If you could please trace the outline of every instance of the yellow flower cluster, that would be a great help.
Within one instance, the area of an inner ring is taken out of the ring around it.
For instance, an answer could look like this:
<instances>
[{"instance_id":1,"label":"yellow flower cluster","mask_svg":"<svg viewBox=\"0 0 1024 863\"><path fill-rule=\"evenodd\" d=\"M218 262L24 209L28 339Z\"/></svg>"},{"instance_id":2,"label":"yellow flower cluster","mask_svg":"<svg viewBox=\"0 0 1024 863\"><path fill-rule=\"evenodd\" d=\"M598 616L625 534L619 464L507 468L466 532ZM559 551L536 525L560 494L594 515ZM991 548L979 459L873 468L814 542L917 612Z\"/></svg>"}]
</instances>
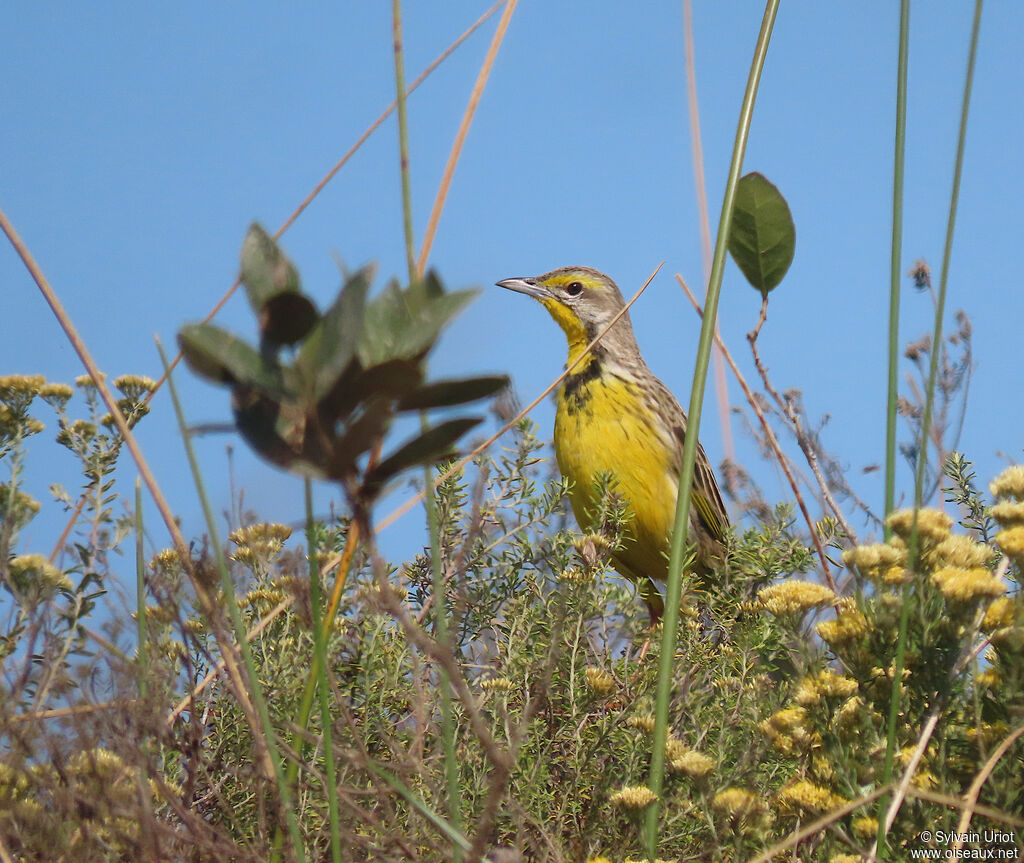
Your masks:
<instances>
[{"instance_id":1,"label":"yellow flower cluster","mask_svg":"<svg viewBox=\"0 0 1024 863\"><path fill-rule=\"evenodd\" d=\"M834 649L838 649L856 642L863 638L868 632L868 622L866 617L856 604L855 600L851 596L839 599L836 619L819 623L816 627L816 631L821 638Z\"/></svg>"},{"instance_id":2,"label":"yellow flower cluster","mask_svg":"<svg viewBox=\"0 0 1024 863\"><path fill-rule=\"evenodd\" d=\"M232 559L250 568L265 567L276 557L291 534L291 528L285 525L276 523L258 523L234 530L228 537L239 548L231 555Z\"/></svg>"},{"instance_id":3,"label":"yellow flower cluster","mask_svg":"<svg viewBox=\"0 0 1024 863\"><path fill-rule=\"evenodd\" d=\"M590 570L585 570L576 566L568 566L559 575L559 580L567 584L574 586L581 586L589 583L594 580L594 573Z\"/></svg>"},{"instance_id":4,"label":"yellow flower cluster","mask_svg":"<svg viewBox=\"0 0 1024 863\"><path fill-rule=\"evenodd\" d=\"M642 810L659 798L647 786L626 786L610 796L610 802L614 805L629 810Z\"/></svg>"},{"instance_id":5,"label":"yellow flower cluster","mask_svg":"<svg viewBox=\"0 0 1024 863\"><path fill-rule=\"evenodd\" d=\"M712 809L719 814L734 818L741 819L764 811L765 807L762 801L753 792L737 787L731 787L717 793L712 802Z\"/></svg>"},{"instance_id":6,"label":"yellow flower cluster","mask_svg":"<svg viewBox=\"0 0 1024 863\"><path fill-rule=\"evenodd\" d=\"M653 733L655 722L654 716L650 714L637 714L627 718L625 724L630 727L635 728L647 734Z\"/></svg>"},{"instance_id":7,"label":"yellow flower cluster","mask_svg":"<svg viewBox=\"0 0 1024 863\"><path fill-rule=\"evenodd\" d=\"M714 767L714 761L706 755L695 750L686 749L670 759L668 765L671 770L695 778L701 778L707 775Z\"/></svg>"},{"instance_id":8,"label":"yellow flower cluster","mask_svg":"<svg viewBox=\"0 0 1024 863\"><path fill-rule=\"evenodd\" d=\"M859 687L856 680L825 670L813 676L803 678L800 682L794 699L797 704L806 707L818 704L823 698L836 697L848 698L856 693Z\"/></svg>"},{"instance_id":9,"label":"yellow flower cluster","mask_svg":"<svg viewBox=\"0 0 1024 863\"><path fill-rule=\"evenodd\" d=\"M963 534L952 534L924 555L924 561L934 568L949 566L967 569L987 566L991 561L994 555L992 549L984 543L978 542Z\"/></svg>"},{"instance_id":10,"label":"yellow flower cluster","mask_svg":"<svg viewBox=\"0 0 1024 863\"><path fill-rule=\"evenodd\" d=\"M934 572L931 577L948 602L965 604L988 598L1000 597L1006 590L1005 584L989 570L983 567L967 569L956 567L945 567Z\"/></svg>"},{"instance_id":11,"label":"yellow flower cluster","mask_svg":"<svg viewBox=\"0 0 1024 863\"><path fill-rule=\"evenodd\" d=\"M610 694L614 691L616 686L614 677L607 672L601 669L593 667L588 667L585 671L585 675L587 683L591 690L598 696L606 696Z\"/></svg>"},{"instance_id":12,"label":"yellow flower cluster","mask_svg":"<svg viewBox=\"0 0 1024 863\"><path fill-rule=\"evenodd\" d=\"M888 584L901 583L905 578L905 567L907 559L907 550L903 542L896 537L895 542L865 545L843 552L843 560L847 567L855 568L872 581Z\"/></svg>"},{"instance_id":13,"label":"yellow flower cluster","mask_svg":"<svg viewBox=\"0 0 1024 863\"><path fill-rule=\"evenodd\" d=\"M508 692L512 690L514 685L511 680L506 677L495 677L484 680L480 682L480 687L483 692Z\"/></svg>"},{"instance_id":14,"label":"yellow flower cluster","mask_svg":"<svg viewBox=\"0 0 1024 863\"><path fill-rule=\"evenodd\" d=\"M999 532L995 537L995 541L1004 553L1020 566L1024 565L1024 527L1013 527Z\"/></svg>"},{"instance_id":15,"label":"yellow flower cluster","mask_svg":"<svg viewBox=\"0 0 1024 863\"><path fill-rule=\"evenodd\" d=\"M759 592L758 599L763 609L776 616L798 616L813 608L829 604L835 601L835 596L830 589L822 585L806 581L792 580L766 587Z\"/></svg>"},{"instance_id":16,"label":"yellow flower cluster","mask_svg":"<svg viewBox=\"0 0 1024 863\"><path fill-rule=\"evenodd\" d=\"M786 755L809 751L821 744L821 736L809 729L809 714L803 706L792 706L778 711L768 719L761 722L758 726L770 740L775 748Z\"/></svg>"},{"instance_id":17,"label":"yellow flower cluster","mask_svg":"<svg viewBox=\"0 0 1024 863\"><path fill-rule=\"evenodd\" d=\"M1006 469L990 483L990 492L994 498L1012 498L1018 501L1024 501L1024 465L1015 465Z\"/></svg>"},{"instance_id":18,"label":"yellow flower cluster","mask_svg":"<svg viewBox=\"0 0 1024 863\"><path fill-rule=\"evenodd\" d=\"M150 567L164 571L171 571L176 572L181 569L181 559L177 550L173 548L166 548L154 554L150 561Z\"/></svg>"},{"instance_id":19,"label":"yellow flower cluster","mask_svg":"<svg viewBox=\"0 0 1024 863\"><path fill-rule=\"evenodd\" d=\"M780 809L783 813L797 815L809 813L818 814L837 808L847 802L844 798L823 787L806 780L800 780L782 789L777 796L777 801Z\"/></svg>"},{"instance_id":20,"label":"yellow flower cluster","mask_svg":"<svg viewBox=\"0 0 1024 863\"><path fill-rule=\"evenodd\" d=\"M938 510L930 509L919 509L917 513L917 535L922 548L937 545L943 541L949 536L953 522L951 517L947 514ZM914 509L904 509L893 512L887 519L887 526L907 544L909 540L914 522Z\"/></svg>"},{"instance_id":21,"label":"yellow flower cluster","mask_svg":"<svg viewBox=\"0 0 1024 863\"><path fill-rule=\"evenodd\" d=\"M877 836L878 826L878 822L876 818L864 816L854 819L851 826L854 833L857 837L863 840L872 840Z\"/></svg>"},{"instance_id":22,"label":"yellow flower cluster","mask_svg":"<svg viewBox=\"0 0 1024 863\"><path fill-rule=\"evenodd\" d=\"M40 375L5 375L0 377L0 401L16 412L20 412L26 409L45 384L45 378Z\"/></svg>"},{"instance_id":23,"label":"yellow flower cluster","mask_svg":"<svg viewBox=\"0 0 1024 863\"><path fill-rule=\"evenodd\" d=\"M28 554L17 556L9 561L9 573L15 587L21 592L28 594L37 599L49 599L59 590L70 590L73 584L63 571L51 564L43 554Z\"/></svg>"}]
</instances>

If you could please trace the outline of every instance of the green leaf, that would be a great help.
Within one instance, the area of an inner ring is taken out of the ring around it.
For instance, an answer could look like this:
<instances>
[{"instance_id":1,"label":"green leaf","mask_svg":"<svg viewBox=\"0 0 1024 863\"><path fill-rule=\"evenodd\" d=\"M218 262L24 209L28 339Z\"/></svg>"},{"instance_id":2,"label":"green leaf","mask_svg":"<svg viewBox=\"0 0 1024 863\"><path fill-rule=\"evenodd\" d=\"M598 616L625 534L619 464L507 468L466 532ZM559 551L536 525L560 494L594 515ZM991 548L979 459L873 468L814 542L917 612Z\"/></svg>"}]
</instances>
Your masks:
<instances>
[{"instance_id":1,"label":"green leaf","mask_svg":"<svg viewBox=\"0 0 1024 863\"><path fill-rule=\"evenodd\" d=\"M728 243L728 248L735 262L751 284L765 296L781 282L793 259L795 250L795 228L788 204L777 188L760 173L752 172L741 178L737 187L732 223Z\"/></svg>"},{"instance_id":2,"label":"green leaf","mask_svg":"<svg viewBox=\"0 0 1024 863\"><path fill-rule=\"evenodd\" d=\"M356 363L351 365L345 373L339 377L334 388L319 403L318 407L327 424L341 420L354 411L360 403L375 397L383 398L389 401L400 399L415 390L422 383L423 372L419 364L405 360L389 360L363 372Z\"/></svg>"},{"instance_id":3,"label":"green leaf","mask_svg":"<svg viewBox=\"0 0 1024 863\"><path fill-rule=\"evenodd\" d=\"M456 405L487 397L500 390L508 384L508 378L504 376L488 376L459 380L444 380L423 386L399 400L398 410L419 410Z\"/></svg>"},{"instance_id":4,"label":"green leaf","mask_svg":"<svg viewBox=\"0 0 1024 863\"><path fill-rule=\"evenodd\" d=\"M266 397L248 387L240 386L232 394L232 409L239 432L260 457L286 470L297 471L310 476L323 476L323 470L316 463L320 454L307 452L305 417L293 402L280 402Z\"/></svg>"},{"instance_id":5,"label":"green leaf","mask_svg":"<svg viewBox=\"0 0 1024 863\"><path fill-rule=\"evenodd\" d=\"M476 295L476 291L464 290L431 297L426 287L419 286L403 291L393 282L367 306L366 324L357 349L360 361L366 367L394 358L417 359L425 355L435 343L441 329Z\"/></svg>"},{"instance_id":6,"label":"green leaf","mask_svg":"<svg viewBox=\"0 0 1024 863\"><path fill-rule=\"evenodd\" d=\"M418 464L432 462L450 452L455 442L467 432L482 421L482 417L464 417L442 423L405 444L367 473L364 483L364 492L372 496L377 493L386 481L401 471Z\"/></svg>"},{"instance_id":7,"label":"green leaf","mask_svg":"<svg viewBox=\"0 0 1024 863\"><path fill-rule=\"evenodd\" d=\"M300 292L283 292L267 299L258 313L258 324L262 338L273 345L293 345L307 336L319 319L316 307L312 301Z\"/></svg>"},{"instance_id":8,"label":"green leaf","mask_svg":"<svg viewBox=\"0 0 1024 863\"><path fill-rule=\"evenodd\" d=\"M367 293L372 275L372 268L366 267L348 278L339 294L310 336L300 349L298 363L312 380L314 397L318 402L336 385L354 357L359 336L363 329Z\"/></svg>"},{"instance_id":9,"label":"green leaf","mask_svg":"<svg viewBox=\"0 0 1024 863\"><path fill-rule=\"evenodd\" d=\"M273 239L258 223L253 223L248 230L241 252L241 280L245 286L250 305L258 315L269 300L282 293L300 291L300 283L298 272Z\"/></svg>"},{"instance_id":10,"label":"green leaf","mask_svg":"<svg viewBox=\"0 0 1024 863\"><path fill-rule=\"evenodd\" d=\"M355 471L355 462L362 455L367 452L386 435L394 416L389 400L383 399L372 399L363 404L361 412L353 422L348 425L343 436L335 444L332 458L327 471L329 478L341 480Z\"/></svg>"},{"instance_id":11,"label":"green leaf","mask_svg":"<svg viewBox=\"0 0 1024 863\"><path fill-rule=\"evenodd\" d=\"M247 343L225 330L210 323L201 323L183 326L178 335L179 347L189 367L198 375L219 383L248 385L274 398L285 398L285 393L280 368L274 360L265 358Z\"/></svg>"}]
</instances>

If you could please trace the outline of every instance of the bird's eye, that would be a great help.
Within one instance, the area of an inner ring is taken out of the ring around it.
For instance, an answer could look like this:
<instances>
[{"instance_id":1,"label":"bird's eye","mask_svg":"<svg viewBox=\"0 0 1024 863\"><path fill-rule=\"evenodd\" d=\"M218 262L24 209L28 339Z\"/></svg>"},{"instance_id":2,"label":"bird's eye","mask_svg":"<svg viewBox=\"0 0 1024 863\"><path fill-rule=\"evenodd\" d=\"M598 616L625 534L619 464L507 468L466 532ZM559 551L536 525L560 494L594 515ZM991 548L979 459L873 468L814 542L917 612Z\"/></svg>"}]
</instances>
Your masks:
<instances>
[{"instance_id":1,"label":"bird's eye","mask_svg":"<svg viewBox=\"0 0 1024 863\"><path fill-rule=\"evenodd\" d=\"M580 282L573 282L566 286L566 293L571 296L578 296L583 292L584 288Z\"/></svg>"}]
</instances>

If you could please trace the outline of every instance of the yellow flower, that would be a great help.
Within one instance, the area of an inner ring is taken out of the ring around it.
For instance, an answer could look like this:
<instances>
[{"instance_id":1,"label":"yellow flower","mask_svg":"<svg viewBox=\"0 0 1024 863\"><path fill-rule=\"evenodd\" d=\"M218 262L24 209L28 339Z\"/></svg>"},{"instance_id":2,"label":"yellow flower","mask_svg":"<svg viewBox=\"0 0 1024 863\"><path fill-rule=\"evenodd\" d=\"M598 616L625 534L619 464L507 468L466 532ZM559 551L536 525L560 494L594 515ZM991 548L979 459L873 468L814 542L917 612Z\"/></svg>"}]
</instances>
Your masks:
<instances>
[{"instance_id":1,"label":"yellow flower","mask_svg":"<svg viewBox=\"0 0 1024 863\"><path fill-rule=\"evenodd\" d=\"M16 589L38 599L46 599L51 597L59 590L71 590L72 583L62 570L52 565L44 555L40 554L19 555L9 561L9 572Z\"/></svg>"},{"instance_id":2,"label":"yellow flower","mask_svg":"<svg viewBox=\"0 0 1024 863\"><path fill-rule=\"evenodd\" d=\"M777 796L777 800L782 811L788 814L821 813L837 808L847 802L845 798L835 794L827 789L805 780L800 780L781 790Z\"/></svg>"},{"instance_id":3,"label":"yellow flower","mask_svg":"<svg viewBox=\"0 0 1024 863\"><path fill-rule=\"evenodd\" d=\"M611 795L610 802L614 805L630 810L639 810L645 808L659 798L647 786L627 786Z\"/></svg>"},{"instance_id":4,"label":"yellow flower","mask_svg":"<svg viewBox=\"0 0 1024 863\"><path fill-rule=\"evenodd\" d=\"M86 390L95 389L95 384L92 378L89 374L84 374L75 378L75 385L80 389ZM101 380L106 378L105 373L100 373Z\"/></svg>"},{"instance_id":5,"label":"yellow flower","mask_svg":"<svg viewBox=\"0 0 1024 863\"><path fill-rule=\"evenodd\" d=\"M55 407L61 407L67 403L73 395L73 389L68 385L61 383L47 383L40 388L39 393L40 397Z\"/></svg>"},{"instance_id":6,"label":"yellow flower","mask_svg":"<svg viewBox=\"0 0 1024 863\"><path fill-rule=\"evenodd\" d=\"M847 567L855 568L864 576L874 581L887 580L887 576L894 567L901 570L905 566L907 558L907 550L902 544L899 546L889 543L860 546L843 553L843 560Z\"/></svg>"},{"instance_id":7,"label":"yellow flower","mask_svg":"<svg viewBox=\"0 0 1024 863\"><path fill-rule=\"evenodd\" d=\"M567 584L574 586L581 586L589 583L594 580L594 574L592 570L585 571L579 567L575 566L568 566L559 575L559 580Z\"/></svg>"},{"instance_id":8,"label":"yellow flower","mask_svg":"<svg viewBox=\"0 0 1024 863\"><path fill-rule=\"evenodd\" d=\"M99 776L105 779L117 779L125 764L118 755L102 747L98 747L91 750L82 751L73 756L69 762L70 772L78 775Z\"/></svg>"},{"instance_id":9,"label":"yellow flower","mask_svg":"<svg viewBox=\"0 0 1024 863\"><path fill-rule=\"evenodd\" d=\"M1013 625L1016 617L1016 607L1013 599L1004 596L997 598L989 605L982 622L981 627L983 631L990 632L996 629Z\"/></svg>"},{"instance_id":10,"label":"yellow flower","mask_svg":"<svg viewBox=\"0 0 1024 863\"><path fill-rule=\"evenodd\" d=\"M587 863L613 863L610 859L604 856L597 856L589 858L588 859Z\"/></svg>"},{"instance_id":11,"label":"yellow flower","mask_svg":"<svg viewBox=\"0 0 1024 863\"><path fill-rule=\"evenodd\" d=\"M966 568L973 568L987 565L994 555L992 549L984 543L978 542L965 535L959 534L951 534L934 548L926 557L929 563L936 568L947 566Z\"/></svg>"},{"instance_id":12,"label":"yellow flower","mask_svg":"<svg viewBox=\"0 0 1024 863\"><path fill-rule=\"evenodd\" d=\"M829 863L861 863L864 859L860 854L852 854L843 852L845 853L838 853L829 858Z\"/></svg>"},{"instance_id":13,"label":"yellow flower","mask_svg":"<svg viewBox=\"0 0 1024 863\"><path fill-rule=\"evenodd\" d=\"M626 725L640 730L648 734L653 733L655 722L654 716L650 714L637 714L626 719L625 723Z\"/></svg>"},{"instance_id":14,"label":"yellow flower","mask_svg":"<svg viewBox=\"0 0 1024 863\"><path fill-rule=\"evenodd\" d=\"M836 649L845 645L858 641L868 633L868 623L866 617L857 607L855 600L851 597L844 597L838 601L839 608L835 619L817 624L816 629L819 636L832 647Z\"/></svg>"},{"instance_id":15,"label":"yellow flower","mask_svg":"<svg viewBox=\"0 0 1024 863\"><path fill-rule=\"evenodd\" d=\"M156 389L156 382L145 376L128 374L118 377L114 382L114 386L127 398L137 401Z\"/></svg>"},{"instance_id":16,"label":"yellow flower","mask_svg":"<svg viewBox=\"0 0 1024 863\"><path fill-rule=\"evenodd\" d=\"M31 402L45 384L45 378L40 375L6 375L0 377L0 400L16 411L21 411L28 407Z\"/></svg>"},{"instance_id":17,"label":"yellow flower","mask_svg":"<svg viewBox=\"0 0 1024 863\"><path fill-rule=\"evenodd\" d=\"M939 544L948 537L953 523L951 517L943 512L931 509L920 509L917 514L917 535L922 546ZM887 526L905 542L909 542L914 516L914 509L905 509L891 513L887 520Z\"/></svg>"},{"instance_id":18,"label":"yellow flower","mask_svg":"<svg viewBox=\"0 0 1024 863\"><path fill-rule=\"evenodd\" d=\"M759 727L771 741L774 747L784 754L789 754L810 749L821 743L820 735L810 730L807 725L808 717L807 710L801 706L794 706L777 711L772 717L759 723Z\"/></svg>"},{"instance_id":19,"label":"yellow flower","mask_svg":"<svg viewBox=\"0 0 1024 863\"><path fill-rule=\"evenodd\" d=\"M512 690L514 685L511 680L505 677L494 677L480 682L480 687L483 692L508 692Z\"/></svg>"},{"instance_id":20,"label":"yellow flower","mask_svg":"<svg viewBox=\"0 0 1024 863\"><path fill-rule=\"evenodd\" d=\"M793 580L769 586L760 591L758 598L763 608L775 616L785 616L802 614L810 609L834 602L836 597L828 587L811 582Z\"/></svg>"},{"instance_id":21,"label":"yellow flower","mask_svg":"<svg viewBox=\"0 0 1024 863\"><path fill-rule=\"evenodd\" d=\"M1019 563L1024 560L1024 527L1012 527L1014 528L1005 529L996 535L995 540L997 544L1010 558Z\"/></svg>"},{"instance_id":22,"label":"yellow flower","mask_svg":"<svg viewBox=\"0 0 1024 863\"><path fill-rule=\"evenodd\" d=\"M980 687L992 689L999 687L1002 682L1002 678L998 670L993 668L987 668L977 674L975 679L978 686Z\"/></svg>"},{"instance_id":23,"label":"yellow flower","mask_svg":"<svg viewBox=\"0 0 1024 863\"><path fill-rule=\"evenodd\" d=\"M696 778L700 778L708 774L714 768L714 761L702 753L693 750L689 750L672 758L669 764L671 770Z\"/></svg>"},{"instance_id":24,"label":"yellow flower","mask_svg":"<svg viewBox=\"0 0 1024 863\"><path fill-rule=\"evenodd\" d=\"M982 567L963 569L955 567L947 567L934 572L931 579L939 588L945 598L951 602L966 603L988 597L998 597L1006 591L1006 585L990 571Z\"/></svg>"},{"instance_id":25,"label":"yellow flower","mask_svg":"<svg viewBox=\"0 0 1024 863\"><path fill-rule=\"evenodd\" d=\"M1006 469L990 483L990 492L994 498L1013 498L1019 501L1024 501L1024 465L1015 465Z\"/></svg>"},{"instance_id":26,"label":"yellow flower","mask_svg":"<svg viewBox=\"0 0 1024 863\"><path fill-rule=\"evenodd\" d=\"M744 818L752 814L758 813L764 809L762 801L753 793L747 790L735 787L730 787L716 794L712 802L712 808L720 814L736 818Z\"/></svg>"},{"instance_id":27,"label":"yellow flower","mask_svg":"<svg viewBox=\"0 0 1024 863\"><path fill-rule=\"evenodd\" d=\"M607 672L601 669L589 667L585 671L585 676L588 684L591 689L596 695L603 696L608 695L615 690L615 679Z\"/></svg>"},{"instance_id":28,"label":"yellow flower","mask_svg":"<svg viewBox=\"0 0 1024 863\"><path fill-rule=\"evenodd\" d=\"M805 707L816 704L824 697L833 697L837 696L848 697L856 693L859 687L855 680L826 670L815 675L801 680L794 698L796 703Z\"/></svg>"},{"instance_id":29,"label":"yellow flower","mask_svg":"<svg viewBox=\"0 0 1024 863\"><path fill-rule=\"evenodd\" d=\"M870 817L861 817L854 820L851 825L854 833L857 837L863 840L869 840L873 839L877 836L878 826L878 822L876 818Z\"/></svg>"},{"instance_id":30,"label":"yellow flower","mask_svg":"<svg viewBox=\"0 0 1024 863\"><path fill-rule=\"evenodd\" d=\"M990 512L993 518L1004 528L1017 527L1024 526L1024 503L1020 502L1003 501L992 506Z\"/></svg>"},{"instance_id":31,"label":"yellow flower","mask_svg":"<svg viewBox=\"0 0 1024 863\"><path fill-rule=\"evenodd\" d=\"M150 566L156 569L178 571L181 569L181 559L176 549L172 548L166 548L154 554L150 561Z\"/></svg>"}]
</instances>

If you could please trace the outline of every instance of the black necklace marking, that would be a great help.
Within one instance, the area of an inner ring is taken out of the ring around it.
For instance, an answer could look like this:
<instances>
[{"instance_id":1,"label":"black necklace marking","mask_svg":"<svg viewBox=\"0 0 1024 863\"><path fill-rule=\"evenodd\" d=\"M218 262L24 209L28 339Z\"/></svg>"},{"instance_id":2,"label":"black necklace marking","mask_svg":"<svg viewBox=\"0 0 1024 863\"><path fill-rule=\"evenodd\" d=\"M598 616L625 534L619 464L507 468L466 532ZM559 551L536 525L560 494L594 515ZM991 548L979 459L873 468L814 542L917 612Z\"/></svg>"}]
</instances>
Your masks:
<instances>
[{"instance_id":1,"label":"black necklace marking","mask_svg":"<svg viewBox=\"0 0 1024 863\"><path fill-rule=\"evenodd\" d=\"M591 360L582 371L570 374L563 383L563 396L566 401L568 413L574 414L582 410L590 399L590 390L588 384L602 375L601 357L595 352L591 355Z\"/></svg>"}]
</instances>

